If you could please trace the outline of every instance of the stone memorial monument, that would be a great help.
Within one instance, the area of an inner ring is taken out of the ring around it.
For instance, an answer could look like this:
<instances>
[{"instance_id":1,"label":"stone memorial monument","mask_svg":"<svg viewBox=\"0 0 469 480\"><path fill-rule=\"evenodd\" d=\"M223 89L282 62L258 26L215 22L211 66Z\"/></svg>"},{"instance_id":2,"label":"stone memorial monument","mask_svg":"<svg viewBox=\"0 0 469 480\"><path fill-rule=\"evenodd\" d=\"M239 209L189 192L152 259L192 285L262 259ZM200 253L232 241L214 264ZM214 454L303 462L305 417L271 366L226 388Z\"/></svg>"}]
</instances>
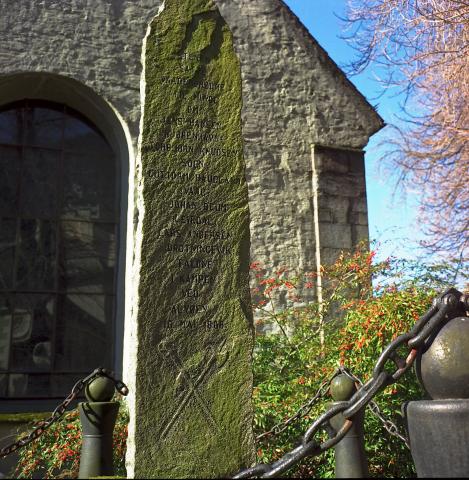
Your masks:
<instances>
[{"instance_id":1,"label":"stone memorial monument","mask_svg":"<svg viewBox=\"0 0 469 480\"><path fill-rule=\"evenodd\" d=\"M141 165L143 176L143 217L137 336L135 416L135 477L218 477L234 472L253 460L251 397L251 377L252 324L248 283L249 253L249 214L240 118L242 104L240 66L233 49L232 34L212 0L166 0L164 7L151 24L146 40L143 124L141 143Z\"/></svg>"}]
</instances>

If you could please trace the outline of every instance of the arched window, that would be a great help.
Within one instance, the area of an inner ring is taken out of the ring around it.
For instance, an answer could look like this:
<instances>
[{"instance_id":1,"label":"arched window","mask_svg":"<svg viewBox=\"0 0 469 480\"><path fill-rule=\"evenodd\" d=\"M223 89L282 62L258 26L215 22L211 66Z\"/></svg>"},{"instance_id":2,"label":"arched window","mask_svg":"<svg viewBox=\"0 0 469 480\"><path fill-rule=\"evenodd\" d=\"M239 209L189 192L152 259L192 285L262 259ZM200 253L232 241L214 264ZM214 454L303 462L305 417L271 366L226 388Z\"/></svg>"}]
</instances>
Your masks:
<instances>
[{"instance_id":1,"label":"arched window","mask_svg":"<svg viewBox=\"0 0 469 480\"><path fill-rule=\"evenodd\" d=\"M0 399L19 399L63 398L77 379L81 378L98 366L113 367L113 349L119 214L118 209L118 171L113 150L97 127L76 111L63 105L44 101L23 100L0 108Z\"/></svg>"}]
</instances>

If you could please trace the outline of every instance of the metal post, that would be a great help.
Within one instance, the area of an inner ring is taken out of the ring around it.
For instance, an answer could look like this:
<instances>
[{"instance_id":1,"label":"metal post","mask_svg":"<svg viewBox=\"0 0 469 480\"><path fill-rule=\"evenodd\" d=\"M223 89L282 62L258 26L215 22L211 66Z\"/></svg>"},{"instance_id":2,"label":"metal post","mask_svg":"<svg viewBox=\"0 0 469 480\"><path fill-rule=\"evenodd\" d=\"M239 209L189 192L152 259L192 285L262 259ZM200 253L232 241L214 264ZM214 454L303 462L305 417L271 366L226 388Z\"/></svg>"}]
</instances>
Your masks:
<instances>
[{"instance_id":1,"label":"metal post","mask_svg":"<svg viewBox=\"0 0 469 480\"><path fill-rule=\"evenodd\" d=\"M436 335L429 339L416 363L417 374L431 400L413 401L405 405L404 411L406 416L412 455L416 468L418 477L469 477L469 317L463 316L451 319L445 323Z\"/></svg>"},{"instance_id":2,"label":"metal post","mask_svg":"<svg viewBox=\"0 0 469 480\"><path fill-rule=\"evenodd\" d=\"M335 454L335 474L336 478L366 478L368 474L367 463L364 446L364 408L350 419L354 422L351 428L342 440L334 446ZM341 374L334 378L330 387L331 394L335 402L332 403L349 400L356 390L356 386L353 380L345 374ZM345 421L344 416L340 413L329 420L332 427L336 432L342 427Z\"/></svg>"},{"instance_id":3,"label":"metal post","mask_svg":"<svg viewBox=\"0 0 469 480\"><path fill-rule=\"evenodd\" d=\"M82 425L83 441L81 451L79 477L81 479L100 476L110 476L114 474L113 465L112 437L119 406L119 402L111 402L115 389L115 385L113 381L106 377L98 377L87 386L85 392L88 402L79 403L80 418Z\"/></svg>"}]
</instances>

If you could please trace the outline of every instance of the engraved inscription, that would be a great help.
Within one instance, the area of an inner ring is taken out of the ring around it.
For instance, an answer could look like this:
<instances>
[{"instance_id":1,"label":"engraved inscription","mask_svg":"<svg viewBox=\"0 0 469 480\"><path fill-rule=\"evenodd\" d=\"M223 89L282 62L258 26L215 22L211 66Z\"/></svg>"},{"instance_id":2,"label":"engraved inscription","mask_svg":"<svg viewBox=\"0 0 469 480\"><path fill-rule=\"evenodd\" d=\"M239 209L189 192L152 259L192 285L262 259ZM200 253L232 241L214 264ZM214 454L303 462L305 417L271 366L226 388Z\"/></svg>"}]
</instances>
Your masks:
<instances>
[{"instance_id":1,"label":"engraved inscription","mask_svg":"<svg viewBox=\"0 0 469 480\"><path fill-rule=\"evenodd\" d=\"M177 407L166 424L161 429L158 436L160 440L164 439L191 400L194 400L207 422L210 426L214 434L221 436L222 432L212 415L210 410L209 403L203 396L201 389L203 385L214 372L214 367L216 367L216 358L222 352L225 342L224 340L217 350L212 351L208 361L202 362L199 367L200 373L194 380L187 374L181 361L176 353L176 349L167 347L163 342L159 346L159 350L173 365L179 372L178 379L182 379L186 383L187 387L181 397L176 403Z\"/></svg>"},{"instance_id":2,"label":"engraved inscription","mask_svg":"<svg viewBox=\"0 0 469 480\"><path fill-rule=\"evenodd\" d=\"M173 74L160 77L162 86L169 89L176 87L175 96L188 108L181 108L178 113L161 118L157 123L163 135L157 140L144 142L142 150L178 155L170 167L151 168L147 177L163 186L169 184L180 185L176 195L171 195L161 207L166 212L171 212L175 221L160 230L159 237L165 241L161 248L167 258L176 257L179 270L171 273L171 284L175 287L174 302L185 302L173 305L171 312L175 317L164 321L164 329L185 329L200 328L206 330L224 328L224 323L207 318L202 322L193 320L193 316L206 312L204 308L210 301L211 289L216 283L216 269L220 264L219 259L232 255L231 234L218 226L233 208L228 202L207 200L214 189L228 185L240 185L243 179L237 174L220 171L217 161L221 158L239 157L240 149L228 147L224 137L224 126L217 116L217 102L225 87L224 83L201 77L196 81L188 74L200 60L201 54L187 51L174 57L179 68L175 68ZM201 268L205 269L203 273L193 271ZM196 300L201 304L184 303Z\"/></svg>"}]
</instances>

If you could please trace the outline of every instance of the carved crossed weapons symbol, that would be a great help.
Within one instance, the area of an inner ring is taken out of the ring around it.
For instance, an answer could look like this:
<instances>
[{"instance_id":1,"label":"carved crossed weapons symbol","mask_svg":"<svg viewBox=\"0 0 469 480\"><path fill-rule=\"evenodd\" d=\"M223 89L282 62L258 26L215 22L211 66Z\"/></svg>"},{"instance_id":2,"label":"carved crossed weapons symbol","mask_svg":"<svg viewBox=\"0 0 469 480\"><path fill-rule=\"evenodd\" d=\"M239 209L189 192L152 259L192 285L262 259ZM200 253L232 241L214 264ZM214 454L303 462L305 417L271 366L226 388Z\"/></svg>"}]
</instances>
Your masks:
<instances>
[{"instance_id":1,"label":"carved crossed weapons symbol","mask_svg":"<svg viewBox=\"0 0 469 480\"><path fill-rule=\"evenodd\" d=\"M227 340L224 340L217 349L213 349L211 355L204 368L194 381L191 378L188 374L184 372L184 367L176 352L163 343L159 345L159 349L171 362L180 372L179 374L185 381L189 388L168 422L163 428L159 436L160 440L164 439L184 409L193 397L207 420L217 434L223 434L212 415L205 399L200 392L199 388L204 380L208 380L207 376L210 371L217 356L222 350Z\"/></svg>"}]
</instances>

